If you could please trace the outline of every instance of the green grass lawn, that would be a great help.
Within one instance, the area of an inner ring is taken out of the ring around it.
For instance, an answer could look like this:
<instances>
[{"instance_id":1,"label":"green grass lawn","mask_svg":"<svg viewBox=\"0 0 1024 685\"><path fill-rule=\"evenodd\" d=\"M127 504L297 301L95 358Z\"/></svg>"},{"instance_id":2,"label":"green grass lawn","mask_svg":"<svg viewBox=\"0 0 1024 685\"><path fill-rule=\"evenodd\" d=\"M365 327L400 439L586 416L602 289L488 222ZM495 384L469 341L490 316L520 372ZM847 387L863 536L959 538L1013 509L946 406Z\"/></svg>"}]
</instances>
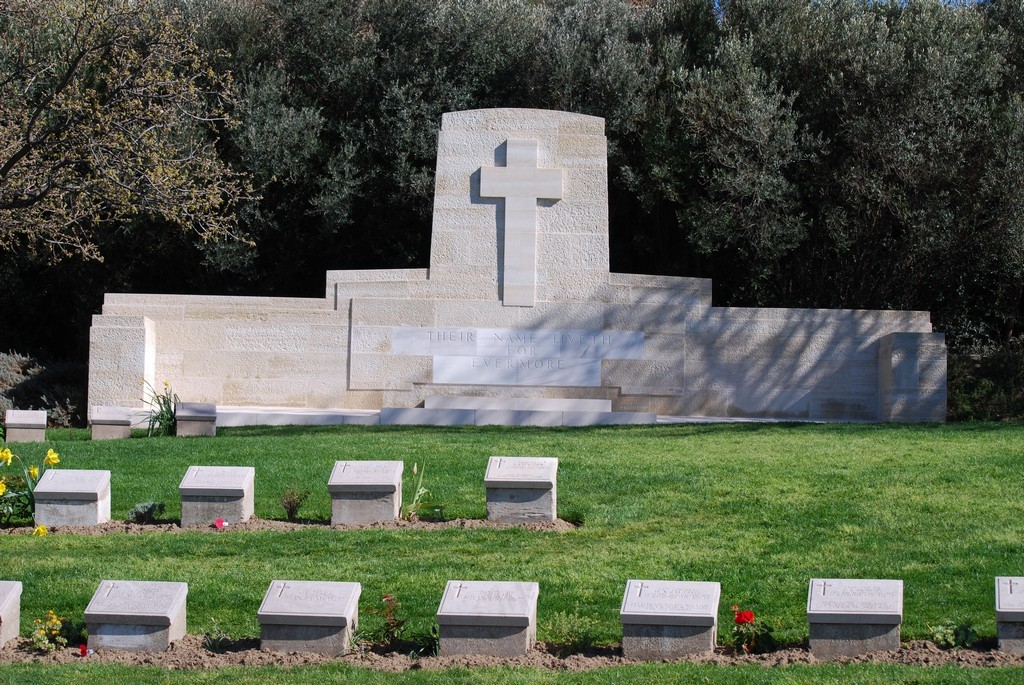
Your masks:
<instances>
[{"instance_id":1,"label":"green grass lawn","mask_svg":"<svg viewBox=\"0 0 1024 685\"><path fill-rule=\"evenodd\" d=\"M388 592L398 597L414 631L429 630L446 579L539 581L538 639L559 642L566 616L576 616L599 644L621 640L618 608L627 578L721 581L720 642L727 640L733 603L754 610L786 644L806 639L805 601L810 577L899 578L905 581L903 639L928 638L928 624L971 621L982 636L994 637L993 577L1024 574L1024 426L970 423L942 426L734 424L571 429L343 427L225 429L214 439L141 438L93 443L85 431L51 431L48 445L16 445L15 452L37 463L49 446L61 452L61 468L112 470L112 518L123 518L134 504L147 500L165 501L169 520L180 515L177 486L189 465L255 465L257 517L284 518L279 498L290 483L312 491L300 516L327 522L331 507L325 484L334 461L344 459L403 459L406 463L406 498L411 497L413 461L427 467L424 484L445 504L448 517L485 518L484 468L490 455L557 456L559 515L583 524L572 532L536 532L519 529L339 530L313 525L298 532L151 533L135 536L0 536L1 578L23 581L22 633L48 609L77 621L102 578L189 582L188 631L202 634L215 624L235 638L259 633L255 612L271 579L356 581L362 583L364 607ZM377 674L340 666L278 671L262 669L184 675L120 667L8 667L0 671L0 682L178 682L343 682L647 682L707 679L711 682L861 682L1013 682L1024 677L1021 669L963 671L872 666L820 666L764 670L669 664L570 674L512 671ZM363 625L371 628L376 617L364 616Z\"/></svg>"}]
</instances>

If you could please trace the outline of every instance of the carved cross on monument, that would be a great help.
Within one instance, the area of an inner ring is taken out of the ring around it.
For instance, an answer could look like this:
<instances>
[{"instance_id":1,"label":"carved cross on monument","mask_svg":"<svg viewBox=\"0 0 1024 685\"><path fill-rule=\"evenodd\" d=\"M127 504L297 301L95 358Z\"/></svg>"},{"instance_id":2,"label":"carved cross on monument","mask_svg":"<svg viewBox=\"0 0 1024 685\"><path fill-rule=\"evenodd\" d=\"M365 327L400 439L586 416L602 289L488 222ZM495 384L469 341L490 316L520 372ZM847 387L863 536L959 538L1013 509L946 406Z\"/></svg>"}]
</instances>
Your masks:
<instances>
[{"instance_id":1,"label":"carved cross on monument","mask_svg":"<svg viewBox=\"0 0 1024 685\"><path fill-rule=\"evenodd\" d=\"M504 262L502 290L502 301L505 306L531 306L535 305L536 267L536 208L538 199L562 199L562 169L538 169L538 144L536 140L522 140L508 139L506 143L506 167L480 167L480 197L505 198Z\"/></svg>"}]
</instances>

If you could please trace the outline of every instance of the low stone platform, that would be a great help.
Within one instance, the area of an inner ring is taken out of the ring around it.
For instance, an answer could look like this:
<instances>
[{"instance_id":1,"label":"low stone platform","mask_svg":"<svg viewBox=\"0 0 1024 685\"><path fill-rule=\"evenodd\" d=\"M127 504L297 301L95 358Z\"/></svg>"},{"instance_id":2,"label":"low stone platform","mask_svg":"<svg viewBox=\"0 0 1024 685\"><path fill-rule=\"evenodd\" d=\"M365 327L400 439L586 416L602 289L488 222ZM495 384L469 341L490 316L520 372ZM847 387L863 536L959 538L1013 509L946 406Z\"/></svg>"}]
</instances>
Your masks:
<instances>
[{"instance_id":1,"label":"low stone platform","mask_svg":"<svg viewBox=\"0 0 1024 685\"><path fill-rule=\"evenodd\" d=\"M499 409L420 408L385 408L380 410L380 425L473 425L478 426L491 425L552 427L598 425L653 424L657 422L657 417L654 413L638 412L564 411L553 410Z\"/></svg>"},{"instance_id":2,"label":"low stone platform","mask_svg":"<svg viewBox=\"0 0 1024 685\"><path fill-rule=\"evenodd\" d=\"M1024 577L996 577L995 582L995 604L997 627L998 646L1001 651L1016 654L1024 654Z\"/></svg>"},{"instance_id":3,"label":"low stone platform","mask_svg":"<svg viewBox=\"0 0 1024 685\"><path fill-rule=\"evenodd\" d=\"M9 443L43 442L45 438L45 432L47 421L47 413L43 410L22 410L13 409L5 411L5 441Z\"/></svg>"},{"instance_id":4,"label":"low stone platform","mask_svg":"<svg viewBox=\"0 0 1024 685\"><path fill-rule=\"evenodd\" d=\"M624 658L652 661L673 660L687 655L711 653L716 645L718 608L721 591L720 583L714 582L628 580L620 610L623 635L622 649Z\"/></svg>"},{"instance_id":5,"label":"low stone platform","mask_svg":"<svg viewBox=\"0 0 1024 685\"><path fill-rule=\"evenodd\" d=\"M18 581L0 581L0 648L19 636L20 620L20 607L23 588L22 583Z\"/></svg>"},{"instance_id":6,"label":"low stone platform","mask_svg":"<svg viewBox=\"0 0 1024 685\"><path fill-rule=\"evenodd\" d=\"M103 580L85 610L85 619L89 636L88 647L96 650L111 649L130 651L166 651L171 643L183 637L186 630L186 605L188 584L179 582L121 581Z\"/></svg>"},{"instance_id":7,"label":"low stone platform","mask_svg":"<svg viewBox=\"0 0 1024 685\"><path fill-rule=\"evenodd\" d=\"M181 501L181 527L208 526L219 518L231 525L249 519L254 512L254 485L255 467L209 466L190 466L179 486Z\"/></svg>"},{"instance_id":8,"label":"low stone platform","mask_svg":"<svg viewBox=\"0 0 1024 685\"><path fill-rule=\"evenodd\" d=\"M214 403L184 402L179 402L175 405L176 435L180 437L193 437L197 436L212 437L216 434L217 409Z\"/></svg>"},{"instance_id":9,"label":"low stone platform","mask_svg":"<svg viewBox=\"0 0 1024 685\"><path fill-rule=\"evenodd\" d=\"M441 656L472 654L506 657L522 656L532 648L536 640L536 615L539 585L531 582L448 581L436 616L439 627Z\"/></svg>"},{"instance_id":10,"label":"low stone platform","mask_svg":"<svg viewBox=\"0 0 1024 685\"><path fill-rule=\"evenodd\" d=\"M96 406L91 408L89 422L91 430L91 440L129 439L132 423L132 417L135 410L123 407Z\"/></svg>"},{"instance_id":11,"label":"low stone platform","mask_svg":"<svg viewBox=\"0 0 1024 685\"><path fill-rule=\"evenodd\" d=\"M60 525L83 526L97 525L110 520L110 471L102 470L51 469L43 473L34 490L35 504L35 525L54 526Z\"/></svg>"},{"instance_id":12,"label":"low stone platform","mask_svg":"<svg viewBox=\"0 0 1024 685\"><path fill-rule=\"evenodd\" d=\"M328 487L332 500L332 525L361 525L398 519L401 514L402 500L402 476L404 469L404 461L338 461L335 465L329 478Z\"/></svg>"},{"instance_id":13,"label":"low stone platform","mask_svg":"<svg viewBox=\"0 0 1024 685\"><path fill-rule=\"evenodd\" d=\"M361 593L360 583L316 581L275 581L270 584L258 612L258 618L261 628L261 649L266 651L285 652L299 652L336 655L347 653L354 631L358 625L358 604Z\"/></svg>"},{"instance_id":14,"label":"low stone platform","mask_svg":"<svg viewBox=\"0 0 1024 685\"><path fill-rule=\"evenodd\" d=\"M878 651L894 651L899 649L903 607L903 582L898 580L834 579L812 579L809 586L807 612L810 636L809 645L815 658L826 659L857 656Z\"/></svg>"},{"instance_id":15,"label":"low stone platform","mask_svg":"<svg viewBox=\"0 0 1024 685\"><path fill-rule=\"evenodd\" d=\"M555 521L557 517L557 476L558 462L557 458L492 456L489 460L484 479L486 492L487 517L491 520L507 523L526 523L544 521Z\"/></svg>"}]
</instances>

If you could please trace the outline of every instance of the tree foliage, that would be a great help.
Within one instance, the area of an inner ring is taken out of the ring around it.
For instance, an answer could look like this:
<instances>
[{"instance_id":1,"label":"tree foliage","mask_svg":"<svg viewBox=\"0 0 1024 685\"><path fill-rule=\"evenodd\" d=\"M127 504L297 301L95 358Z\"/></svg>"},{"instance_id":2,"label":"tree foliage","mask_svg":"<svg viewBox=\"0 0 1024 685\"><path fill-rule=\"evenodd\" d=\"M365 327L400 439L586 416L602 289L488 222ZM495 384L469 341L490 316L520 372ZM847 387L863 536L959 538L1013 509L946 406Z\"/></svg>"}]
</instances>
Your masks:
<instances>
[{"instance_id":1,"label":"tree foliage","mask_svg":"<svg viewBox=\"0 0 1024 685\"><path fill-rule=\"evenodd\" d=\"M156 0L6 0L0 7L0 248L44 248L56 259L73 252L88 258L100 258L96 234L102 224L122 224L142 216L195 231L205 240L231 234L235 226L233 207L247 193L244 181L223 163L209 135L209 127L228 123L224 107L230 92L230 78L213 71L184 24Z\"/></svg>"}]
</instances>

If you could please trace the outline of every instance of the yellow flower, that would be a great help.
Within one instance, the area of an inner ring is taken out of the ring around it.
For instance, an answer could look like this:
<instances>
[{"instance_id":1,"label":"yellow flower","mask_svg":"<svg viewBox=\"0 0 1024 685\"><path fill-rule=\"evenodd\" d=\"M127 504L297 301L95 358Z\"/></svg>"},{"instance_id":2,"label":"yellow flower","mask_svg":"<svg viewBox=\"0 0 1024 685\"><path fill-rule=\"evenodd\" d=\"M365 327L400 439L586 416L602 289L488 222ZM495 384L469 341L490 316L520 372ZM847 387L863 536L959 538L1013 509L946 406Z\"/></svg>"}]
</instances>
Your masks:
<instances>
[{"instance_id":1,"label":"yellow flower","mask_svg":"<svg viewBox=\"0 0 1024 685\"><path fill-rule=\"evenodd\" d=\"M0 450L0 461L4 461L7 466L10 466L14 455L9 448L5 448L2 450Z\"/></svg>"},{"instance_id":2,"label":"yellow flower","mask_svg":"<svg viewBox=\"0 0 1024 685\"><path fill-rule=\"evenodd\" d=\"M44 465L49 466L54 466L60 462L59 455L58 453L51 449L49 449L44 459Z\"/></svg>"},{"instance_id":3,"label":"yellow flower","mask_svg":"<svg viewBox=\"0 0 1024 685\"><path fill-rule=\"evenodd\" d=\"M163 386L165 389L169 388L169 382L165 380L164 382L163 380Z\"/></svg>"},{"instance_id":4,"label":"yellow flower","mask_svg":"<svg viewBox=\"0 0 1024 685\"><path fill-rule=\"evenodd\" d=\"M39 472L38 468L34 465L30 465L28 470L31 480L38 480Z\"/></svg>"},{"instance_id":5,"label":"yellow flower","mask_svg":"<svg viewBox=\"0 0 1024 685\"><path fill-rule=\"evenodd\" d=\"M47 529L45 525L38 525L33 532L33 536L44 536L48 533Z\"/></svg>"},{"instance_id":6,"label":"yellow flower","mask_svg":"<svg viewBox=\"0 0 1024 685\"><path fill-rule=\"evenodd\" d=\"M7 487L5 483L1 480L0 481L0 496L2 496L6 491Z\"/></svg>"}]
</instances>

